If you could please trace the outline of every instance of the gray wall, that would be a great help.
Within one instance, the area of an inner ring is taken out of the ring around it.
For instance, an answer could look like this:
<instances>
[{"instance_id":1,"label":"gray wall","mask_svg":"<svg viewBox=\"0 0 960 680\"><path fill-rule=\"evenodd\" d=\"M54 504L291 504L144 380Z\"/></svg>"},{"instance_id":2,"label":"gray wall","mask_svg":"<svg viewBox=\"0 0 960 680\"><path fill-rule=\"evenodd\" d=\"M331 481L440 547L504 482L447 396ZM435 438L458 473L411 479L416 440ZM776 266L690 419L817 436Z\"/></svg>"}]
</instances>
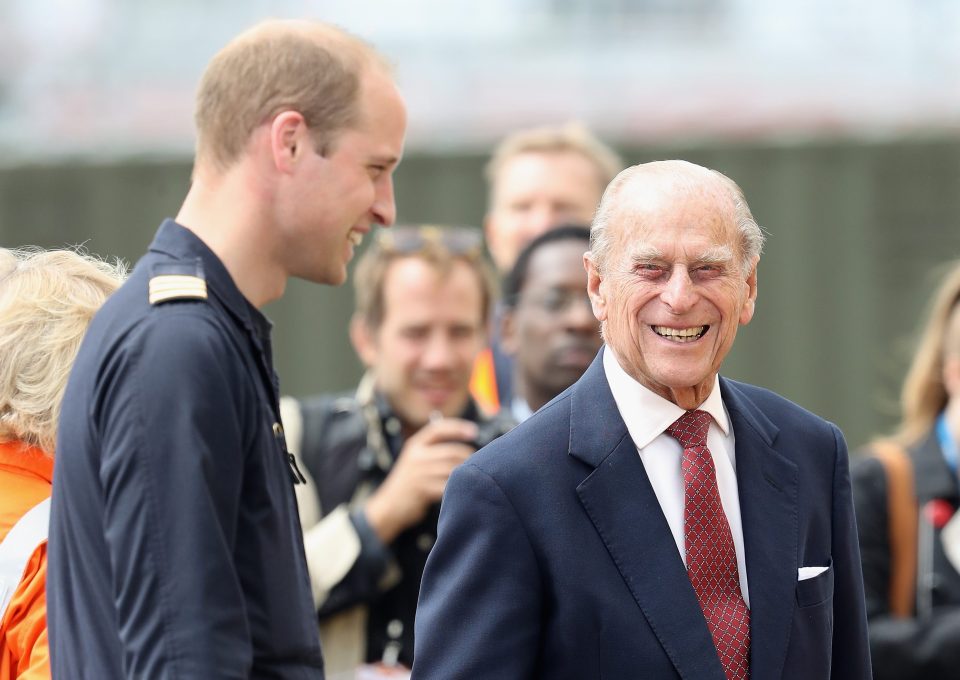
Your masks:
<instances>
[{"instance_id":1,"label":"gray wall","mask_svg":"<svg viewBox=\"0 0 960 680\"><path fill-rule=\"evenodd\" d=\"M881 142L839 140L797 144L707 145L622 150L629 162L681 157L726 172L743 187L755 215L770 237L759 270L760 291L754 323L742 329L723 374L769 387L841 425L853 447L895 423L897 390L909 357L911 339L942 267L960 255L960 139L942 137ZM162 218L175 213L189 182L189 161L130 160L114 164L63 163L55 166L26 166L0 170L0 242L3 246L84 244L91 252L136 261ZM351 307L351 289L331 289L292 280L284 298L265 309L276 324L275 354L284 392L298 394L352 387L361 370L347 341L346 325ZM397 172L398 221L480 225L485 198L481 175L484 157L408 155Z\"/></svg>"}]
</instances>

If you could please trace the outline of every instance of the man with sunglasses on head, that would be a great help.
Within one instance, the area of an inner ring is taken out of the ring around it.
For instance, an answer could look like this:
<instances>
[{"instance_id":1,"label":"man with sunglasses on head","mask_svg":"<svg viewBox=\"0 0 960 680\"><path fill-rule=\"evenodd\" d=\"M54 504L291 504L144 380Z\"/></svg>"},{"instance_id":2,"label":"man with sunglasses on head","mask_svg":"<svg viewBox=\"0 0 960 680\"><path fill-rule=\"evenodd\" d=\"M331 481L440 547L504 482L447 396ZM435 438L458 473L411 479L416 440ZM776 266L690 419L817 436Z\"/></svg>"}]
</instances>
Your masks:
<instances>
[{"instance_id":1,"label":"man with sunglasses on head","mask_svg":"<svg viewBox=\"0 0 960 680\"><path fill-rule=\"evenodd\" d=\"M82 345L63 399L49 536L48 616L53 677L99 680L121 678L324 678L293 485L300 478L285 447L268 320L258 309L281 296L290 276L334 286L343 283L354 247L375 224L391 225L395 212L391 175L402 153L406 114L388 65L368 44L319 21L273 21L264 22L234 39L214 57L203 75L196 100L197 152L190 189L175 220L166 220L129 278L96 315Z\"/></svg>"},{"instance_id":2,"label":"man with sunglasses on head","mask_svg":"<svg viewBox=\"0 0 960 680\"><path fill-rule=\"evenodd\" d=\"M592 312L587 294L587 276L583 264L583 254L589 250L589 228L581 225L565 225L541 234L524 248L504 281L500 339L502 348L513 358L513 396L509 408L514 419L521 422L575 382L589 366L602 345L599 323Z\"/></svg>"},{"instance_id":3,"label":"man with sunglasses on head","mask_svg":"<svg viewBox=\"0 0 960 680\"><path fill-rule=\"evenodd\" d=\"M486 342L489 313L493 300L492 272L483 258L479 231L422 227L384 231L358 262L355 274L356 306L350 329L351 340L367 371L354 395L320 395L299 402L285 398L283 408L290 449L298 454L311 480L299 497L306 551L329 673L352 674L360 664L368 664L367 673L412 666L414 618L423 568L436 536L439 502L450 472L477 449L513 425L503 419L485 420L468 393L471 366Z\"/></svg>"}]
</instances>

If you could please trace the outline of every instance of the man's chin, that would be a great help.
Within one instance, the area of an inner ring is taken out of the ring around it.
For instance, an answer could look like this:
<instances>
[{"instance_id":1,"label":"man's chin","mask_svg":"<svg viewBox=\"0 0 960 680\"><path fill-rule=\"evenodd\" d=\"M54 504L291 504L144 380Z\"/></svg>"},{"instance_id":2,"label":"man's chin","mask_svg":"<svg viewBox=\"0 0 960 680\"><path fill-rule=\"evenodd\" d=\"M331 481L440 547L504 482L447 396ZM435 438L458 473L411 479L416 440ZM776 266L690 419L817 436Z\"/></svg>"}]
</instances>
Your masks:
<instances>
[{"instance_id":1,"label":"man's chin","mask_svg":"<svg viewBox=\"0 0 960 680\"><path fill-rule=\"evenodd\" d=\"M346 262L332 267L328 266L323 268L306 271L300 271L289 273L293 277L313 283L324 285L339 286L345 283L347 279L347 273Z\"/></svg>"}]
</instances>

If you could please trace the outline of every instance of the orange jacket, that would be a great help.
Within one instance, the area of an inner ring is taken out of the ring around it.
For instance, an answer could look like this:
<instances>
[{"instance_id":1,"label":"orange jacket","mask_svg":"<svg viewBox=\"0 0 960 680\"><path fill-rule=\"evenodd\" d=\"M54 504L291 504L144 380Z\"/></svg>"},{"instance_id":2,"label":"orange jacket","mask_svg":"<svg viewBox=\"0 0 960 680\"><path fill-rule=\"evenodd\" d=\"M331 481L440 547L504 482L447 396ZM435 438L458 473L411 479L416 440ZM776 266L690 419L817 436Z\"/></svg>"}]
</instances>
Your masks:
<instances>
[{"instance_id":1,"label":"orange jacket","mask_svg":"<svg viewBox=\"0 0 960 680\"><path fill-rule=\"evenodd\" d=\"M49 656L46 625L46 598L45 593L47 542L42 540L30 557L22 578L0 623L0 680L37 680L50 677ZM29 510L51 495L53 459L38 449L29 447L18 442L0 443L0 541L4 538L16 522Z\"/></svg>"}]
</instances>

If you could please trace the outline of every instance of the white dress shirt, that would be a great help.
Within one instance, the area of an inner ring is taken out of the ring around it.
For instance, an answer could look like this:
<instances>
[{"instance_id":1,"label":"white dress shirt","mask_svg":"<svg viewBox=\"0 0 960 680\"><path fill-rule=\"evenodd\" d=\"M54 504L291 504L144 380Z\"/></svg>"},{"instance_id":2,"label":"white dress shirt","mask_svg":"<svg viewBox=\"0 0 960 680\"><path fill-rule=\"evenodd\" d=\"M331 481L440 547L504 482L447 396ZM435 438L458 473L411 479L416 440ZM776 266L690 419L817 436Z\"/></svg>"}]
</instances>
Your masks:
<instances>
[{"instance_id":1,"label":"white dress shirt","mask_svg":"<svg viewBox=\"0 0 960 680\"><path fill-rule=\"evenodd\" d=\"M512 399L510 408L511 414L515 421L518 424L524 421L533 415L534 411L531 409L526 400L518 396L514 396Z\"/></svg>"},{"instance_id":2,"label":"white dress shirt","mask_svg":"<svg viewBox=\"0 0 960 680\"><path fill-rule=\"evenodd\" d=\"M686 411L656 394L636 381L623 370L609 344L604 348L603 366L614 400L638 451L646 472L674 538L681 557L686 565L684 534L684 489L681 471L682 445L665 430ZM743 534L736 477L735 440L728 415L721 397L718 376L710 394L698 408L712 415L707 444L713 457L721 502L729 524L735 548L742 594L748 608L750 604L747 583Z\"/></svg>"}]
</instances>

